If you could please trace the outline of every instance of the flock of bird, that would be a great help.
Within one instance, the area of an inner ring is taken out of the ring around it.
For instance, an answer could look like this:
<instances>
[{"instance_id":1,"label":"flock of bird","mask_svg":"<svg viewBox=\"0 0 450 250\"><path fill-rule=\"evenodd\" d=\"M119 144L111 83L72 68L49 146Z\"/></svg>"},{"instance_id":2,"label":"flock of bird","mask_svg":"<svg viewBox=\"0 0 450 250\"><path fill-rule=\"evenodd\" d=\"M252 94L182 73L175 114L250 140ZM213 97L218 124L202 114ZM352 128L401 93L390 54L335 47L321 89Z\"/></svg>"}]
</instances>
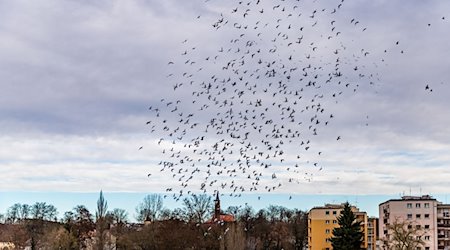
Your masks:
<instances>
[{"instance_id":1,"label":"flock of bird","mask_svg":"<svg viewBox=\"0 0 450 250\"><path fill-rule=\"evenodd\" d=\"M238 197L244 192L273 192L287 183L298 183L310 181L315 172L323 170L319 160L324 153L314 145L314 140L319 137L332 143L343 139L339 134L331 135L326 131L327 126L332 126L336 108L340 100L357 93L360 88L371 88L381 81L376 69L385 63L383 58L376 57L371 54L396 53L400 56L405 53L401 41L392 41L391 47L379 53L373 53L353 39L370 31L360 20L340 14L346 3L342 0L336 1L333 7L323 8L315 1L308 4L301 0L248 1L233 1L234 5L227 12L221 13L211 25L211 29L229 38L216 44L213 38L208 46L198 47L189 38L180 42L181 53L166 64L171 72L165 77L174 94L161 98L159 103L149 106L150 118L146 124L162 153L158 171L165 171L178 182L178 186L168 186L166 190L177 200L199 188L203 192L219 191ZM426 91L432 91L427 84Z\"/></svg>"}]
</instances>

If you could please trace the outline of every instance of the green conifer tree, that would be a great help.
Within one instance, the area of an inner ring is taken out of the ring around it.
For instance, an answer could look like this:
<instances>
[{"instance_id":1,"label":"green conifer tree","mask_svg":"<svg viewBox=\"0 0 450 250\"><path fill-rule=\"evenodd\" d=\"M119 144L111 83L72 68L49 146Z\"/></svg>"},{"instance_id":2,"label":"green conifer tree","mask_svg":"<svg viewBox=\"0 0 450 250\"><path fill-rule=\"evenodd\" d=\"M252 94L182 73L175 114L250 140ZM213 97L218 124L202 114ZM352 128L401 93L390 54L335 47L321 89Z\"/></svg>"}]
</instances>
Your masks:
<instances>
[{"instance_id":1,"label":"green conifer tree","mask_svg":"<svg viewBox=\"0 0 450 250\"><path fill-rule=\"evenodd\" d=\"M358 250L362 249L361 247L363 239L363 234L361 228L361 222L356 221L355 214L351 210L350 204L348 202L344 204L344 207L339 217L337 218L338 220L339 227L334 228L332 232L333 234L332 238L330 239L334 250Z\"/></svg>"}]
</instances>

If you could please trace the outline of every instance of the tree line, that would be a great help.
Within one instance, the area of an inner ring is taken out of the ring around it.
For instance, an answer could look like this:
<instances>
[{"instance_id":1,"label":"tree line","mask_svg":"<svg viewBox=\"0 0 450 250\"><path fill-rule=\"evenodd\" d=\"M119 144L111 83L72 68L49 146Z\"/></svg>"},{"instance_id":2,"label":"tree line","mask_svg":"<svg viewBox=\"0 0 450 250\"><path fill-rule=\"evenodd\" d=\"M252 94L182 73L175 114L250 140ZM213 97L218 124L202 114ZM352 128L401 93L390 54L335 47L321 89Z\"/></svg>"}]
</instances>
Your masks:
<instances>
[{"instance_id":1,"label":"tree line","mask_svg":"<svg viewBox=\"0 0 450 250\"><path fill-rule=\"evenodd\" d=\"M8 208L5 214L1 216L0 233L0 241L11 242L19 249L27 246L33 249L208 249L303 249L307 243L307 213L297 209L291 209L276 205L271 205L264 209L256 210L249 206L229 206L222 213L231 214L235 217L235 222L228 222L212 220L214 209L212 197L204 194L193 194L182 201L182 207L171 209L165 208L162 197L157 194L147 195L136 207L136 219L139 223L130 223L129 215L124 209L118 208L108 209L107 201L100 191L95 213L90 212L85 205L77 205L71 210L66 212L58 219L58 210L52 205L41 201L31 205L17 203Z\"/></svg>"},{"instance_id":2,"label":"tree line","mask_svg":"<svg viewBox=\"0 0 450 250\"><path fill-rule=\"evenodd\" d=\"M124 209L116 208L110 210L101 191L94 215L83 205L77 205L70 211L65 212L61 219L57 219L57 209L52 205L41 201L31 205L17 203L8 208L6 214L0 216L0 242L12 242L17 250L27 247L34 249L150 249L291 249L300 250L308 248L308 216L306 212L275 205L256 211L250 206L230 206L223 212L234 216L235 221L231 222L213 220L213 202L211 196L194 194L184 199L181 208L170 209L164 208L162 196L156 194L148 195L136 206L136 220L140 223L130 223L128 214ZM341 215L337 218L339 226L333 229L330 241L334 250L362 249L363 234L361 230L361 222L356 220L349 203L345 203ZM382 245L391 248L408 250L426 246L423 237L428 231L419 228L410 222L395 220L388 228L392 235L387 239L383 239Z\"/></svg>"}]
</instances>

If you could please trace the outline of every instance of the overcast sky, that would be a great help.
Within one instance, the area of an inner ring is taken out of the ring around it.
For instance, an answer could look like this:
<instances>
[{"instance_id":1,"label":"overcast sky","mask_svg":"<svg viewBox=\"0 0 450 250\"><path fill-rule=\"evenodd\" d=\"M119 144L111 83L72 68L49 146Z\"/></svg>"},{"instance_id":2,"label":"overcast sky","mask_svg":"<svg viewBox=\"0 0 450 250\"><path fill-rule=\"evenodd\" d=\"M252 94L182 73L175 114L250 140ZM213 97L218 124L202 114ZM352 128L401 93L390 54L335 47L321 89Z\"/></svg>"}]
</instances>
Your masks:
<instances>
[{"instance_id":1,"label":"overcast sky","mask_svg":"<svg viewBox=\"0 0 450 250\"><path fill-rule=\"evenodd\" d=\"M186 47L194 47L197 58L212 56L238 34L226 28L215 30L212 24L223 16L232 19L231 11L238 1L164 0L95 0L46 0L38 1L12 0L0 2L0 164L2 175L0 190L6 192L29 191L97 192L101 189L107 192L164 192L168 185L177 185L171 174L159 171L160 151L156 142L159 135L150 134L146 123L151 115L148 108L158 104L161 98L174 98L173 83L178 80L167 76L173 73L176 77L187 69L182 64L168 65L170 61L179 62ZM348 58L364 49L371 52L360 60L366 73L374 75L371 86L365 85L355 92L347 92L338 100L324 100L336 118L312 144L322 152L319 162L322 169L310 168L305 170L310 178L291 184L287 182L288 172L279 173L285 185L276 192L292 194L397 194L408 191L436 194L450 192L450 72L448 68L450 61L450 1L397 0L345 1L341 8L338 21L342 33L339 41L347 47ZM316 8L330 13L340 1L302 1L307 16ZM268 10L261 18L262 23L276 23L277 14ZM325 38L311 31L307 35L320 44ZM268 7L283 1L260 0ZM214 74L212 66L205 69L205 76ZM325 52L316 56L328 64ZM324 14L321 21L328 23L331 17ZM350 21L359 20L357 27Z\"/></svg>"}]
</instances>

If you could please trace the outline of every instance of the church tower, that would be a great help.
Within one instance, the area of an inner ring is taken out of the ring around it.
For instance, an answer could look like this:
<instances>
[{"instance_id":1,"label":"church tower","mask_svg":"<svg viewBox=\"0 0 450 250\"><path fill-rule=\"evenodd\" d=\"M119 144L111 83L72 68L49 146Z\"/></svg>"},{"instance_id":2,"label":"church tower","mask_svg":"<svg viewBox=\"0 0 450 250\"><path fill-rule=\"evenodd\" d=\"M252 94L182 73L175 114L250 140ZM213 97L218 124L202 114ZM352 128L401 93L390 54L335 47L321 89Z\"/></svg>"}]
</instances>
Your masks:
<instances>
[{"instance_id":1,"label":"church tower","mask_svg":"<svg viewBox=\"0 0 450 250\"><path fill-rule=\"evenodd\" d=\"M212 218L206 223L216 223L221 222L221 223L225 222L229 223L231 222L235 222L235 220L234 216L230 214L226 214L222 213L221 208L219 196L219 192L217 190L216 192L216 197L214 201L214 212Z\"/></svg>"},{"instance_id":2,"label":"church tower","mask_svg":"<svg viewBox=\"0 0 450 250\"><path fill-rule=\"evenodd\" d=\"M217 191L216 195L216 199L214 200L215 204L214 217L215 220L220 220L221 210L220 205L219 192Z\"/></svg>"}]
</instances>

